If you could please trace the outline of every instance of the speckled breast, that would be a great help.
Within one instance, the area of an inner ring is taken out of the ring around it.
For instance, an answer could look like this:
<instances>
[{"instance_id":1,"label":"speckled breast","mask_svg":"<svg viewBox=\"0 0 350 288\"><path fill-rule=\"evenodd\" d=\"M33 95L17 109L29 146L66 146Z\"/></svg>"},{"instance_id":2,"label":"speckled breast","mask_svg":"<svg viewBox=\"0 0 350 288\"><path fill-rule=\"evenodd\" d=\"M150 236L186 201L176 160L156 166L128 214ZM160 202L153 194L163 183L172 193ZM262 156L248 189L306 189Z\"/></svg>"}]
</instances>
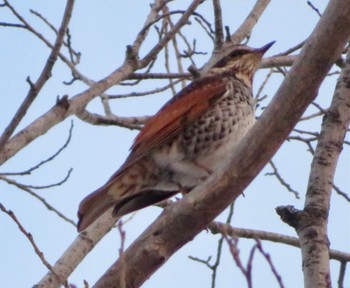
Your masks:
<instances>
[{"instance_id":1,"label":"speckled breast","mask_svg":"<svg viewBox=\"0 0 350 288\"><path fill-rule=\"evenodd\" d=\"M253 124L255 120L255 116L254 101L252 96L251 89L238 80L231 80L227 86L227 91L217 103L194 123L186 128L179 136L181 145L183 151L188 157L193 159L209 168L213 168L228 156L226 154L231 152Z\"/></svg>"}]
</instances>

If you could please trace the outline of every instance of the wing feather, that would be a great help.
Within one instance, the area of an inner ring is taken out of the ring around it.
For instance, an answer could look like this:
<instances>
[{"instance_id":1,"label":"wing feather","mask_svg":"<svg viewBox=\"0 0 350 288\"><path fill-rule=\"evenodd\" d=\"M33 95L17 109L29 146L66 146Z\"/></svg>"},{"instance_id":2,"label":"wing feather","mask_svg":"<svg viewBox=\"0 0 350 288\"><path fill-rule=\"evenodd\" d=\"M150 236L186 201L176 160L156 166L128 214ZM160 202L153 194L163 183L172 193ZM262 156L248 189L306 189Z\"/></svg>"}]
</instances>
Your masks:
<instances>
[{"instance_id":1,"label":"wing feather","mask_svg":"<svg viewBox=\"0 0 350 288\"><path fill-rule=\"evenodd\" d=\"M223 81L218 77L213 76L204 78L193 82L182 90L161 108L145 125L135 139L131 149L132 150L129 161L133 162L132 159L138 159L146 155L175 136L186 126L192 123L206 112L223 94L226 88L226 81Z\"/></svg>"},{"instance_id":2,"label":"wing feather","mask_svg":"<svg viewBox=\"0 0 350 288\"><path fill-rule=\"evenodd\" d=\"M114 174L106 184L115 182L123 172L134 163L148 154L161 145L169 141L174 137L186 126L193 122L201 116L213 105L217 102L226 90L226 81L223 81L221 77L215 76L210 76L194 81L183 89L169 101L148 121L140 132L136 137L133 144L130 149L131 153L119 170Z\"/></svg>"}]
</instances>

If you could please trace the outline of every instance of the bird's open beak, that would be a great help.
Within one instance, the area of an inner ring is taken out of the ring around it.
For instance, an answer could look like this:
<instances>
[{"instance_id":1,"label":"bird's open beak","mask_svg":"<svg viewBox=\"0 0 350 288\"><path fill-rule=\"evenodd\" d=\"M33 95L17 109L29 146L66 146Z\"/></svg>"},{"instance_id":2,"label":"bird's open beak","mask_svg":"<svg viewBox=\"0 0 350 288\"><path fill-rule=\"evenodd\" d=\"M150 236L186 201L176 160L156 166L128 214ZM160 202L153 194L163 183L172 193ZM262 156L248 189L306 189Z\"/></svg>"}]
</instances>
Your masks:
<instances>
[{"instance_id":1,"label":"bird's open beak","mask_svg":"<svg viewBox=\"0 0 350 288\"><path fill-rule=\"evenodd\" d=\"M273 41L265 45L260 48L256 49L256 52L263 54L262 55L277 41Z\"/></svg>"}]
</instances>

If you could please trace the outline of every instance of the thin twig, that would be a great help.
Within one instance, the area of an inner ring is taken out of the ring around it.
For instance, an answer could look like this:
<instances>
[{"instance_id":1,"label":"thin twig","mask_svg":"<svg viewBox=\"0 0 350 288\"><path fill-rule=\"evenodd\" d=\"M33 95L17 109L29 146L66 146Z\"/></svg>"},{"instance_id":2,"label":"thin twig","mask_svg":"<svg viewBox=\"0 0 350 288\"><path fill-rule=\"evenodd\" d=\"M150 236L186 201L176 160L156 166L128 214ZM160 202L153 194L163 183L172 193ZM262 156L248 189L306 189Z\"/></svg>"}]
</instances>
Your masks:
<instances>
[{"instance_id":1,"label":"thin twig","mask_svg":"<svg viewBox=\"0 0 350 288\"><path fill-rule=\"evenodd\" d=\"M57 37L54 45L43 69L39 77L33 86L31 86L25 98L19 108L10 122L4 131L0 138L0 151L2 150L5 144L11 136L18 125L25 115L27 111L37 96L48 80L51 76L51 72L57 60L59 52L63 43L63 39L65 35L72 13L74 5L74 0L68 0L67 3ZM7 6L18 19L25 25L29 27L28 23L21 17L13 7L9 4L7 0L4 0L4 2Z\"/></svg>"},{"instance_id":2,"label":"thin twig","mask_svg":"<svg viewBox=\"0 0 350 288\"><path fill-rule=\"evenodd\" d=\"M22 185L27 187L31 189L46 189L58 186L60 186L66 182L69 178L73 169L74 168L70 168L68 171L66 176L61 180L55 183L44 185L34 185L22 184Z\"/></svg>"},{"instance_id":3,"label":"thin twig","mask_svg":"<svg viewBox=\"0 0 350 288\"><path fill-rule=\"evenodd\" d=\"M71 121L71 125L69 131L68 137L66 141L62 147L55 153L48 158L42 161L36 165L24 171L20 172L8 172L0 173L0 175L4 175L9 176L9 175L14 176L25 175L29 175L35 170L39 168L43 165L51 161L57 157L69 144L72 136L72 133L74 125L73 121Z\"/></svg>"},{"instance_id":4,"label":"thin twig","mask_svg":"<svg viewBox=\"0 0 350 288\"><path fill-rule=\"evenodd\" d=\"M231 37L231 41L230 42L234 44L238 44L240 43L246 38L250 35L252 30L258 21L264 11L270 2L270 0L257 0L255 4L251 11L244 21L236 31Z\"/></svg>"},{"instance_id":5,"label":"thin twig","mask_svg":"<svg viewBox=\"0 0 350 288\"><path fill-rule=\"evenodd\" d=\"M57 216L76 227L76 223L71 219L70 219L67 217L57 209L55 208L50 204L43 198L26 186L16 181L3 176L0 176L0 180L2 180L11 185L13 185L22 190L26 192L32 196L37 199L50 211L54 212Z\"/></svg>"},{"instance_id":6,"label":"thin twig","mask_svg":"<svg viewBox=\"0 0 350 288\"><path fill-rule=\"evenodd\" d=\"M282 288L286 287L284 285L281 277L277 271L276 268L272 262L272 260L269 254L264 251L262 247L261 242L257 239L256 238L257 248L259 251L264 257L268 263L270 267L272 272L276 279L280 287Z\"/></svg>"},{"instance_id":7,"label":"thin twig","mask_svg":"<svg viewBox=\"0 0 350 288\"><path fill-rule=\"evenodd\" d=\"M37 246L31 233L27 232L15 215L12 210L7 210L4 205L0 203L0 210L2 211L10 217L17 225L19 229L25 236L27 238L34 249L35 252L42 262L47 268L60 281L64 287L69 288L69 286L67 282L67 280L61 278L54 270L50 263L46 260L44 255Z\"/></svg>"},{"instance_id":8,"label":"thin twig","mask_svg":"<svg viewBox=\"0 0 350 288\"><path fill-rule=\"evenodd\" d=\"M338 288L344 288L344 284L345 274L346 270L347 262L343 261L340 263L340 267L338 279Z\"/></svg>"},{"instance_id":9,"label":"thin twig","mask_svg":"<svg viewBox=\"0 0 350 288\"><path fill-rule=\"evenodd\" d=\"M119 99L133 97L138 97L147 96L155 94L166 91L167 90L170 88L171 84L164 85L166 86L161 87L146 91L140 92L133 92L125 94L122 94L108 95L108 99ZM178 80L173 81L173 85L175 85L182 81L182 79L178 79Z\"/></svg>"},{"instance_id":10,"label":"thin twig","mask_svg":"<svg viewBox=\"0 0 350 288\"><path fill-rule=\"evenodd\" d=\"M280 174L276 166L272 160L269 163L271 166L273 170L273 172L264 174L270 176L275 176L277 179L287 190L295 195L296 199L300 199L299 192L298 192L291 187L291 185L286 182Z\"/></svg>"},{"instance_id":11,"label":"thin twig","mask_svg":"<svg viewBox=\"0 0 350 288\"><path fill-rule=\"evenodd\" d=\"M307 3L312 9L313 10L318 14L318 16L322 17L322 15L319 10L319 9L314 6L311 1L307 1Z\"/></svg>"}]
</instances>

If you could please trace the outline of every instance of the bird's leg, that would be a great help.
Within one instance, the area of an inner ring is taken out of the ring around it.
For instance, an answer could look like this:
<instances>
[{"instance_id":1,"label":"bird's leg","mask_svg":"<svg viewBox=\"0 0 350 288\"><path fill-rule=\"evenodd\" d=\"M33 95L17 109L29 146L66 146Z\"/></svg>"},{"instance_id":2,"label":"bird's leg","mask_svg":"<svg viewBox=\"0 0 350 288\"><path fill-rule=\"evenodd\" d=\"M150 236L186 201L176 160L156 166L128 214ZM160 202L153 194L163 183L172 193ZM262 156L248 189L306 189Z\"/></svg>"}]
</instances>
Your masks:
<instances>
[{"instance_id":1,"label":"bird's leg","mask_svg":"<svg viewBox=\"0 0 350 288\"><path fill-rule=\"evenodd\" d=\"M184 187L180 184L182 183L176 183L177 186L179 191L182 195L183 196L184 196L189 193L192 189L190 188Z\"/></svg>"},{"instance_id":2,"label":"bird's leg","mask_svg":"<svg viewBox=\"0 0 350 288\"><path fill-rule=\"evenodd\" d=\"M209 177L213 172L211 169L200 163L195 160L193 160L193 162L196 166L204 171L208 174Z\"/></svg>"}]
</instances>

